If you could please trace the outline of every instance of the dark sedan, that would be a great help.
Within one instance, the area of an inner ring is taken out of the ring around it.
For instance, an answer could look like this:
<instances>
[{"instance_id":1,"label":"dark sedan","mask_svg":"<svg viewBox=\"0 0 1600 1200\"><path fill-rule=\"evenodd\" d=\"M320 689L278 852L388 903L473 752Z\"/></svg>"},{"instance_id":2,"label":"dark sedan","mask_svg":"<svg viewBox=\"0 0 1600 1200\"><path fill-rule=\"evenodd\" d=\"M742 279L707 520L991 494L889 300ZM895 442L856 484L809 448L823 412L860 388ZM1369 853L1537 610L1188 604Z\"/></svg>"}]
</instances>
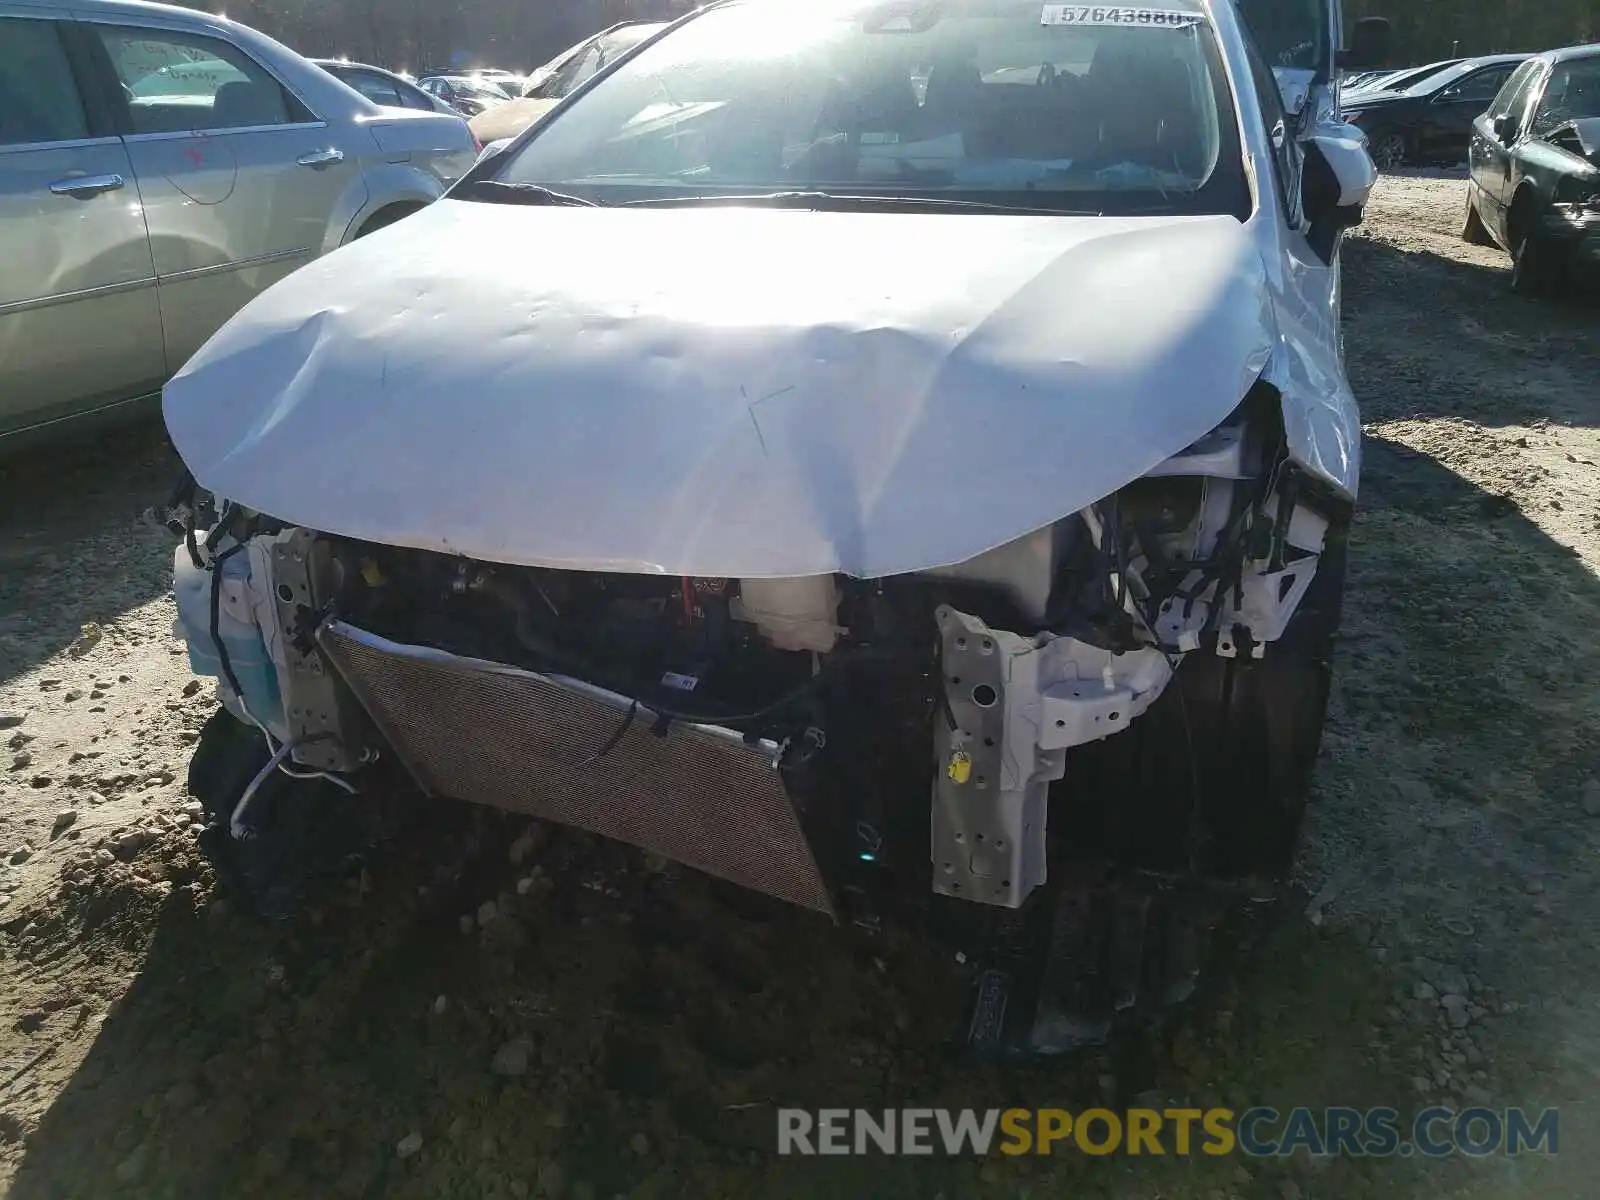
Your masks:
<instances>
[{"instance_id":1,"label":"dark sedan","mask_svg":"<svg viewBox=\"0 0 1600 1200\"><path fill-rule=\"evenodd\" d=\"M1376 72L1343 85L1344 95L1353 97L1354 93L1400 92L1430 76L1465 61L1458 58L1438 61L1423 66Z\"/></svg>"},{"instance_id":2,"label":"dark sedan","mask_svg":"<svg viewBox=\"0 0 1600 1200\"><path fill-rule=\"evenodd\" d=\"M1370 152L1379 169L1392 170L1405 165L1459 164L1466 156L1474 118L1484 111L1519 65L1531 56L1513 53L1468 59L1430 74L1402 90L1371 89L1352 93L1342 99L1341 108L1346 120L1360 127L1367 136Z\"/></svg>"},{"instance_id":3,"label":"dark sedan","mask_svg":"<svg viewBox=\"0 0 1600 1200\"><path fill-rule=\"evenodd\" d=\"M420 78L416 85L425 92L442 100L463 116L471 118L496 105L510 100L510 95L495 83L474 77L459 75L434 75Z\"/></svg>"},{"instance_id":4,"label":"dark sedan","mask_svg":"<svg viewBox=\"0 0 1600 1200\"><path fill-rule=\"evenodd\" d=\"M1558 292L1579 267L1600 268L1600 44L1546 52L1521 66L1473 127L1464 239L1479 244L1499 244L1513 257L1512 284L1517 291L1534 294Z\"/></svg>"}]
</instances>

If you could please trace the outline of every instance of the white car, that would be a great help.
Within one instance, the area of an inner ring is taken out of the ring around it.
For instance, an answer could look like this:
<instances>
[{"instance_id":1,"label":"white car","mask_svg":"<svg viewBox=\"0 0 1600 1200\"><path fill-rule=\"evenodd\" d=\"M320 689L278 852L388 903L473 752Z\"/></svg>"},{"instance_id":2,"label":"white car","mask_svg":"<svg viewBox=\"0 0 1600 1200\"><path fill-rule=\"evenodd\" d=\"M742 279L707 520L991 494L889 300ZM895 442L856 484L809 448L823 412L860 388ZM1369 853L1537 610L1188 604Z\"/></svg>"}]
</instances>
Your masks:
<instances>
[{"instance_id":1,"label":"white car","mask_svg":"<svg viewBox=\"0 0 1600 1200\"><path fill-rule=\"evenodd\" d=\"M1164 0L1156 9L956 0L941 5L723 0L616 65L535 130L483 160L439 205L299 273L251 305L196 356L164 394L169 433L199 484L225 500L222 519L177 559L182 620L197 668L220 677L224 706L202 744L193 783L220 821L211 848L241 879L285 861L285 797L339 784L381 796L397 767L423 794L509 808L618 839L844 921L909 918L954 931L975 971L974 1044L1049 1052L1103 1036L1116 1013L1186 993L1219 896L1251 896L1290 865L1317 753L1361 456L1361 424L1340 355L1338 246L1376 179L1371 160L1335 112L1331 25L1304 31L1308 52L1280 81L1227 0ZM277 764L329 775L317 783L274 774Z\"/></svg>"}]
</instances>

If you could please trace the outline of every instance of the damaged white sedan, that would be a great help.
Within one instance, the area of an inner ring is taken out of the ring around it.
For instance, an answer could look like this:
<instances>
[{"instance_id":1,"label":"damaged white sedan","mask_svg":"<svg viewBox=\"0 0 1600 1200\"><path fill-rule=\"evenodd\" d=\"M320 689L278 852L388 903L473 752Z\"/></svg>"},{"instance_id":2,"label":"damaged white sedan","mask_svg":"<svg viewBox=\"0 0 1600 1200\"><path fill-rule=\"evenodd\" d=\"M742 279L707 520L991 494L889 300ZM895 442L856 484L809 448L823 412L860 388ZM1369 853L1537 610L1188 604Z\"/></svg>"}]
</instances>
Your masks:
<instances>
[{"instance_id":1,"label":"damaged white sedan","mask_svg":"<svg viewBox=\"0 0 1600 1200\"><path fill-rule=\"evenodd\" d=\"M165 390L165 419L193 480L218 498L219 519L176 550L180 623L197 670L216 676L228 716L209 729L191 774L217 819L209 845L242 884L282 900L288 843L274 842L274 807L297 788L331 811L380 802L402 773L420 794L512 809L622 840L738 884L859 924L909 915L956 932L976 967L975 1044L1053 1050L1102 1035L1115 1013L1187 990L1213 895L1258 890L1290 865L1318 748L1359 462L1360 420L1341 365L1337 248L1375 178L1357 136L1334 119L1331 5L1283 4L1313 18L1316 65L1293 115L1229 0L1164 0L1154 9L990 0L730 0L699 10L609 69L422 214L306 267L259 298L210 341Z\"/></svg>"}]
</instances>

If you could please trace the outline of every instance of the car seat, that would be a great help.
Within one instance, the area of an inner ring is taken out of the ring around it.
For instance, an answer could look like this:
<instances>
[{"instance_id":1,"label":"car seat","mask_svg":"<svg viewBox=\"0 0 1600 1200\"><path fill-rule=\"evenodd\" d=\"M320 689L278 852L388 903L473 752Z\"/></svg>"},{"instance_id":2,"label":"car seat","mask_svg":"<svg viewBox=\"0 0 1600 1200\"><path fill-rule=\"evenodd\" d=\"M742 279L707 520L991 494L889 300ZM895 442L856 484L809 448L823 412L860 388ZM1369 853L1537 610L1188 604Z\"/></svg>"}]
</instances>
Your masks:
<instances>
[{"instance_id":1,"label":"car seat","mask_svg":"<svg viewBox=\"0 0 1600 1200\"><path fill-rule=\"evenodd\" d=\"M212 107L211 128L242 128L286 123L286 115L282 95L275 86L248 80L238 80L223 84L216 92Z\"/></svg>"}]
</instances>

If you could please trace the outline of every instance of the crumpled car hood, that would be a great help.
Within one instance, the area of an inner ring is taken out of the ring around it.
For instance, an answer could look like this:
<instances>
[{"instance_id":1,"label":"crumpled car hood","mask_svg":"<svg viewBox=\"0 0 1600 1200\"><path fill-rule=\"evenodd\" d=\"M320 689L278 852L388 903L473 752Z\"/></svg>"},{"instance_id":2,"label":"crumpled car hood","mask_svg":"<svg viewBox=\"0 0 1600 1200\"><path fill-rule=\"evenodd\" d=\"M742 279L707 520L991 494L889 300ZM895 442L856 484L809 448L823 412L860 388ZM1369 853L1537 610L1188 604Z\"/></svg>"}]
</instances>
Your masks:
<instances>
[{"instance_id":1,"label":"crumpled car hood","mask_svg":"<svg viewBox=\"0 0 1600 1200\"><path fill-rule=\"evenodd\" d=\"M1574 120L1567 124L1576 135L1583 150L1583 154L1596 169L1600 171L1600 117Z\"/></svg>"},{"instance_id":2,"label":"crumpled car hood","mask_svg":"<svg viewBox=\"0 0 1600 1200\"><path fill-rule=\"evenodd\" d=\"M165 389L164 412L173 441L202 487L288 522L375 542L526 566L744 578L841 572L872 578L961 562L1085 507L1177 453L1229 416L1268 361L1277 334L1261 261L1246 229L1231 218L1115 218L729 209L537 208L448 200L304 267L254 300L193 357Z\"/></svg>"}]
</instances>

